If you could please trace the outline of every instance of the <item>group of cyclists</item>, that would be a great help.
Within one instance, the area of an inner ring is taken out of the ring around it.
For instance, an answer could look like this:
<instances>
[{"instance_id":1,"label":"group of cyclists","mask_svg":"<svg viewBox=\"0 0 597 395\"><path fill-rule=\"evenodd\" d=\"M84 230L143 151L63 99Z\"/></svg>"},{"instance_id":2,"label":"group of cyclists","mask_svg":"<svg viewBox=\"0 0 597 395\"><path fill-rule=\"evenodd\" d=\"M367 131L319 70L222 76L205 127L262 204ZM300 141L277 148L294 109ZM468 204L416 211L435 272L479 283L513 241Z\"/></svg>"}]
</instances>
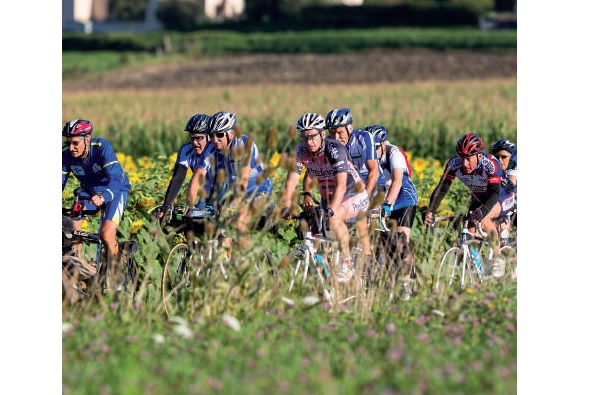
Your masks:
<instances>
[{"instance_id":1,"label":"group of cyclists","mask_svg":"<svg viewBox=\"0 0 597 395\"><path fill-rule=\"evenodd\" d=\"M358 130L353 127L353 117L349 108L335 108L324 116L311 112L304 113L295 124L301 140L294 149L295 168L288 172L281 192L279 214L287 220L297 208L298 197L296 187L303 173L302 192L312 192L317 189L321 197L321 203L328 215L330 230L339 244L343 259L337 275L337 282L347 282L355 275L355 266L350 251L351 228L354 228L365 266L374 264L366 213L378 206L391 221L395 221L396 229L409 244L418 201L417 191L412 181L412 171L404 149L387 141L387 128L377 123ZM220 111L212 115L198 113L190 117L184 129L189 135L189 140L180 147L163 203L155 213L160 219L174 202L190 169L193 173L185 194L186 205L199 207L216 206L239 212L235 228L244 233L255 226L255 218L265 214L271 217L273 181L268 177L256 143L248 136L240 133L234 112ZM425 224L432 224L436 210L447 193L454 178L458 178L470 189L472 200L469 209L472 231L478 223L487 234L495 253L491 266L494 277L503 275L505 263L499 252L498 233L493 220L514 209L516 190L516 145L502 138L492 145L492 154L485 153L483 140L478 133L467 133L456 142L456 155L449 160L438 184L432 194L424 219ZM119 259L116 231L123 214L131 185L111 145L106 139L91 137L93 128L89 120L75 119L64 124L62 133L66 140L62 152L63 190L71 172L92 197L87 204L103 208L100 237L107 249L108 264L117 264ZM305 196L301 209L305 210L316 205L310 196ZM82 221L74 221L75 229L81 230Z\"/></svg>"}]
</instances>

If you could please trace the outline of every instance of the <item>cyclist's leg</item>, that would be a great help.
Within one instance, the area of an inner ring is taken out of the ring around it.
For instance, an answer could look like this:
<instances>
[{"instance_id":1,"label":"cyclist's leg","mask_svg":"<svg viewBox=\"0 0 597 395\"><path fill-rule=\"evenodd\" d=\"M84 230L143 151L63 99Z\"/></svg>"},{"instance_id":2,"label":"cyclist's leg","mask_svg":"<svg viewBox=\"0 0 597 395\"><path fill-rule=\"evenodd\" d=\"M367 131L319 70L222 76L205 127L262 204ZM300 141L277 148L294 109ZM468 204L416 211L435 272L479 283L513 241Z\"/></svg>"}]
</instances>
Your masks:
<instances>
[{"instance_id":1,"label":"cyclist's leg","mask_svg":"<svg viewBox=\"0 0 597 395\"><path fill-rule=\"evenodd\" d=\"M363 191L345 200L341 204L341 206L344 210L346 214L345 220L356 219L356 229L358 240L364 254L368 256L372 254L370 242L370 237L368 229L367 216L367 210L369 206L369 197L366 191Z\"/></svg>"},{"instance_id":2,"label":"cyclist's leg","mask_svg":"<svg viewBox=\"0 0 597 395\"><path fill-rule=\"evenodd\" d=\"M112 284L115 290L119 287L122 258L119 249L116 234L119 223L123 215L126 202L128 198L128 191L116 195L113 200L106 204L103 214L102 224L99 232L102 243L105 249L107 266L113 278Z\"/></svg>"},{"instance_id":3,"label":"cyclist's leg","mask_svg":"<svg viewBox=\"0 0 597 395\"><path fill-rule=\"evenodd\" d=\"M348 227L345 222L347 214L343 206L339 206L341 207L335 211L333 216L329 220L330 229L335 237L338 241L340 246L340 250L343 258L350 257L350 238L349 231Z\"/></svg>"}]
</instances>

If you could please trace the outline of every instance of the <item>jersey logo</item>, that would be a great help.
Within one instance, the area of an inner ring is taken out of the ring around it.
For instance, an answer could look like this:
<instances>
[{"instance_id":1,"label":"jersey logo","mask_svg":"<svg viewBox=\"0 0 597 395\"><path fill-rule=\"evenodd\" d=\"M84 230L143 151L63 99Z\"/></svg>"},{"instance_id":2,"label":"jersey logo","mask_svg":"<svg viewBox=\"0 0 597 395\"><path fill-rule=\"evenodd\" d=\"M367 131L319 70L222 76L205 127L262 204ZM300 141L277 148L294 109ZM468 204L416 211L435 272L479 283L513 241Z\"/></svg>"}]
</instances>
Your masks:
<instances>
[{"instance_id":1,"label":"jersey logo","mask_svg":"<svg viewBox=\"0 0 597 395\"><path fill-rule=\"evenodd\" d=\"M339 153L337 148L332 145L330 145L329 154L332 159L337 159L339 157Z\"/></svg>"},{"instance_id":2,"label":"jersey logo","mask_svg":"<svg viewBox=\"0 0 597 395\"><path fill-rule=\"evenodd\" d=\"M94 173L99 173L102 169L102 167L98 164L97 163L92 166L92 169Z\"/></svg>"},{"instance_id":3,"label":"jersey logo","mask_svg":"<svg viewBox=\"0 0 597 395\"><path fill-rule=\"evenodd\" d=\"M71 165L71 170L73 174L79 176L83 176L85 175L85 171L83 167L81 166L75 165Z\"/></svg>"}]
</instances>

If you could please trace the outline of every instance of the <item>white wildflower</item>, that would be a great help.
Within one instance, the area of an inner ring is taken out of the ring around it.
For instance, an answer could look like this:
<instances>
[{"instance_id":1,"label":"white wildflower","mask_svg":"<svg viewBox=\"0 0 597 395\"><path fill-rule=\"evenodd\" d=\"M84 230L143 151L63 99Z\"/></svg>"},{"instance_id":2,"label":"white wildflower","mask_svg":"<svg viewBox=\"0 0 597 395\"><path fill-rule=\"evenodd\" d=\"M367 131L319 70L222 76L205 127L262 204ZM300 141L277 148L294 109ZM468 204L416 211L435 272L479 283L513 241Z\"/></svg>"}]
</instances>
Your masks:
<instances>
[{"instance_id":1,"label":"white wildflower","mask_svg":"<svg viewBox=\"0 0 597 395\"><path fill-rule=\"evenodd\" d=\"M235 317L228 315L223 315L222 318L223 323L230 328L237 332L239 331L241 327L239 322Z\"/></svg>"}]
</instances>

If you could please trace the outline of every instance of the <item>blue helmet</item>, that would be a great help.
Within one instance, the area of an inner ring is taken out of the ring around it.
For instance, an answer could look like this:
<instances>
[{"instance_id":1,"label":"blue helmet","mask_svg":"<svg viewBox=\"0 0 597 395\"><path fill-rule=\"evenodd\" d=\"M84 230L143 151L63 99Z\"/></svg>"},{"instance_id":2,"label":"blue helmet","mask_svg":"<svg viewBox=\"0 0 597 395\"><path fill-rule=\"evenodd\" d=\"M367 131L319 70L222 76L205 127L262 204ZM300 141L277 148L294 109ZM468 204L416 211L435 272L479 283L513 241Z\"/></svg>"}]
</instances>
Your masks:
<instances>
[{"instance_id":1,"label":"blue helmet","mask_svg":"<svg viewBox=\"0 0 597 395\"><path fill-rule=\"evenodd\" d=\"M325 122L326 128L329 129L335 128L348 125L353 123L352 115L349 108L338 108L329 112L326 117Z\"/></svg>"},{"instance_id":2,"label":"blue helmet","mask_svg":"<svg viewBox=\"0 0 597 395\"><path fill-rule=\"evenodd\" d=\"M500 139L495 142L492 147L492 154L494 154L498 152L498 151L505 150L511 154L511 155L515 153L516 151L516 145L507 139Z\"/></svg>"},{"instance_id":3,"label":"blue helmet","mask_svg":"<svg viewBox=\"0 0 597 395\"><path fill-rule=\"evenodd\" d=\"M381 125L375 124L373 125L368 126L364 129L368 132L371 133L376 144L382 143L382 142L386 141L387 137L387 131L385 127Z\"/></svg>"},{"instance_id":4,"label":"blue helmet","mask_svg":"<svg viewBox=\"0 0 597 395\"><path fill-rule=\"evenodd\" d=\"M186 125L184 130L190 133L195 133L208 134L208 127L210 116L206 114L194 114L188 121Z\"/></svg>"}]
</instances>

